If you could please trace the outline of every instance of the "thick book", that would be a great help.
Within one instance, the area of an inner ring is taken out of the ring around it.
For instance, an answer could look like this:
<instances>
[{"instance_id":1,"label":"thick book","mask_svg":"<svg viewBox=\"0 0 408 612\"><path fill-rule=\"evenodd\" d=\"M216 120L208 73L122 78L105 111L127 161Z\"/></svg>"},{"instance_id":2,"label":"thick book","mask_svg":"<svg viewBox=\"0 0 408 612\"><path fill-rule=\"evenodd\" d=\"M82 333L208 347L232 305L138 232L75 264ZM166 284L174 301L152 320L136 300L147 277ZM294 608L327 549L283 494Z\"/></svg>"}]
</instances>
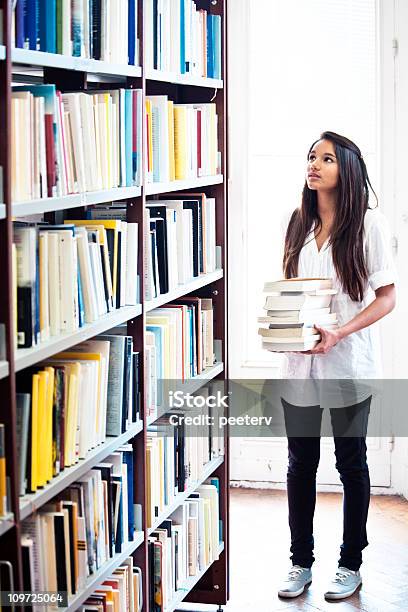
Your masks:
<instances>
[{"instance_id":1,"label":"thick book","mask_svg":"<svg viewBox=\"0 0 408 612\"><path fill-rule=\"evenodd\" d=\"M275 296L268 295L266 298L264 308L266 310L308 310L329 307L332 299L332 293L319 295L299 294L291 295L273 295Z\"/></svg>"},{"instance_id":2,"label":"thick book","mask_svg":"<svg viewBox=\"0 0 408 612\"><path fill-rule=\"evenodd\" d=\"M311 336L300 339L278 339L281 340L288 340L285 342L277 342L276 339L272 342L267 342L263 338L262 348L274 352L286 352L290 351L301 352L309 350L314 348L320 339L320 334L315 336Z\"/></svg>"},{"instance_id":3,"label":"thick book","mask_svg":"<svg viewBox=\"0 0 408 612\"><path fill-rule=\"evenodd\" d=\"M266 316L258 317L258 323L268 323L271 328L288 327L295 327L303 324L310 325L334 325L337 321L337 317L336 313L331 313L327 312L323 313L312 310L298 311L294 314L290 316L283 316L277 317L268 315Z\"/></svg>"},{"instance_id":4,"label":"thick book","mask_svg":"<svg viewBox=\"0 0 408 612\"><path fill-rule=\"evenodd\" d=\"M306 292L333 288L333 282L331 278L307 277L296 277L288 279L282 279L264 283L264 292Z\"/></svg>"},{"instance_id":5,"label":"thick book","mask_svg":"<svg viewBox=\"0 0 408 612\"><path fill-rule=\"evenodd\" d=\"M318 333L315 327L302 324L297 327L289 328L259 328L258 333L266 341L272 341L272 339L289 339L293 340L296 339L300 339L312 336L318 334ZM333 329L337 327L334 325L325 326L325 329Z\"/></svg>"}]
</instances>

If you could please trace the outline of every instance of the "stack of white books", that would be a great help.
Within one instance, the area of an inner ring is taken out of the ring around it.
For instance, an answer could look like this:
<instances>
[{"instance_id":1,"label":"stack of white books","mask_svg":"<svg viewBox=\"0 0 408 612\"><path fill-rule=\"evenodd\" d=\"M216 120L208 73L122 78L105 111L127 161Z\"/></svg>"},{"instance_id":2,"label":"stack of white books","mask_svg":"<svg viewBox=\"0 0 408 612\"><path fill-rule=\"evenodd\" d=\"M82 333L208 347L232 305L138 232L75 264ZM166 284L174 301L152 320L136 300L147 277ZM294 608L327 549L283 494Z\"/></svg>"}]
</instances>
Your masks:
<instances>
[{"instance_id":1,"label":"stack of white books","mask_svg":"<svg viewBox=\"0 0 408 612\"><path fill-rule=\"evenodd\" d=\"M286 279L265 283L264 291L267 295L264 308L267 312L266 316L259 317L257 322L263 325L257 330L262 339L262 348L274 352L297 351L306 351L315 347L320 340L320 335L314 326L316 325L330 329L337 328L337 319L335 313L330 312L332 296L337 293L332 284L332 278L296 278Z\"/></svg>"}]
</instances>

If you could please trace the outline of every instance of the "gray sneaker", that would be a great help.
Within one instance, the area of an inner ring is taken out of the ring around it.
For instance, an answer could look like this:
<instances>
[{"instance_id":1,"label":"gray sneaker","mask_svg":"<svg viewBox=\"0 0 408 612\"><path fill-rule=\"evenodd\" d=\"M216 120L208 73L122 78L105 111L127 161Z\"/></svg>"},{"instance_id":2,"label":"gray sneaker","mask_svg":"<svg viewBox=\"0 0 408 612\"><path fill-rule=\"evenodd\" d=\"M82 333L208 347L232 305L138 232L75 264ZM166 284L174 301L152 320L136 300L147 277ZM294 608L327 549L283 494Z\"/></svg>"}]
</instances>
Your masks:
<instances>
[{"instance_id":1,"label":"gray sneaker","mask_svg":"<svg viewBox=\"0 0 408 612\"><path fill-rule=\"evenodd\" d=\"M324 595L326 599L333 600L338 600L346 598L352 595L362 583L362 579L359 571L354 571L344 567L339 567L336 573L336 576L330 584L329 588Z\"/></svg>"},{"instance_id":2,"label":"gray sneaker","mask_svg":"<svg viewBox=\"0 0 408 612\"><path fill-rule=\"evenodd\" d=\"M286 598L293 598L299 596L304 592L305 586L312 582L312 573L310 568L305 568L297 565L293 565L288 574L287 580L286 578L278 592L278 596Z\"/></svg>"}]
</instances>

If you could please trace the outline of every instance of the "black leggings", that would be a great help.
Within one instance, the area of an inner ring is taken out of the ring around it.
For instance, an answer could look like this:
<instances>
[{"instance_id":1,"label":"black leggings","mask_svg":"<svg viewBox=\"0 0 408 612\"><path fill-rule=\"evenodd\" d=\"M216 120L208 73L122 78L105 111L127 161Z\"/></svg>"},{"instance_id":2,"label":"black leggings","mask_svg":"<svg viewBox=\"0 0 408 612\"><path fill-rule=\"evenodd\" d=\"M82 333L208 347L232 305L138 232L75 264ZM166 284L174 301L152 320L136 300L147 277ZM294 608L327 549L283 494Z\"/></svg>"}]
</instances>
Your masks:
<instances>
[{"instance_id":1,"label":"black leggings","mask_svg":"<svg viewBox=\"0 0 408 612\"><path fill-rule=\"evenodd\" d=\"M330 409L335 448L336 464L344 490L343 505L343 542L340 547L339 565L352 570L358 570L362 562L362 550L368 545L366 527L370 495L370 485L369 472L366 460L366 434L371 398L348 408ZM288 442L288 459L287 488L289 511L289 523L291 534L291 559L293 564L311 568L314 561L313 521L316 498L316 474L320 457L320 429L323 410L319 406L303 407L293 406L282 399ZM307 437L301 437L290 435L306 429L314 434ZM306 428L302 430L302 421ZM360 435L351 435L357 431ZM357 423L357 429L352 427Z\"/></svg>"}]
</instances>

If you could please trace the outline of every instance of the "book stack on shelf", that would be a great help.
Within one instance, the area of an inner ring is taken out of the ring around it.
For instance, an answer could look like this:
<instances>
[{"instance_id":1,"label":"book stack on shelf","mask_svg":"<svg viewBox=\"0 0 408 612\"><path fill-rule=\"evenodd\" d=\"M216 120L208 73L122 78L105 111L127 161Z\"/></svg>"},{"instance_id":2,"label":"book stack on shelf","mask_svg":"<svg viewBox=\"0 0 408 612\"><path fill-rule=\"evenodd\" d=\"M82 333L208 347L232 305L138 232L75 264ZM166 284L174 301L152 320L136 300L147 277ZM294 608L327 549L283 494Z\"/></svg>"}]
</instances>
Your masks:
<instances>
[{"instance_id":1,"label":"book stack on shelf","mask_svg":"<svg viewBox=\"0 0 408 612\"><path fill-rule=\"evenodd\" d=\"M79 0L48 0L44 2L40 0L17 0L13 13L12 34L12 42L15 47L77 57L88 58L121 64L138 64L139 54L137 32L138 4L136 0L115 0L115 6L108 0L87 0L83 2Z\"/></svg>"},{"instance_id":2,"label":"book stack on shelf","mask_svg":"<svg viewBox=\"0 0 408 612\"><path fill-rule=\"evenodd\" d=\"M15 590L66 592L69 600L62 607L68 610L133 611L174 610L182 599L201 603L226 604L229 594L229 551L228 538L229 452L227 430L195 436L176 424L162 437L160 428L170 406L163 381L174 379L204 396L210 391L202 388L216 379L224 386L228 377L227 338L227 113L225 84L226 0L195 2L132 0L0 0L0 130L4 143L0 150L3 215L0 209L0 267L4 291L0 300L0 346L4 337L5 351L0 353L0 392L3 400L0 418L0 563L7 564ZM149 51L149 35L156 60L143 52L140 68L138 41L144 41Z\"/></svg>"},{"instance_id":3,"label":"book stack on shelf","mask_svg":"<svg viewBox=\"0 0 408 612\"><path fill-rule=\"evenodd\" d=\"M141 587L141 569L133 564L133 558L131 555L98 587L79 609L80 612L88 612L91 610L101 612L116 612L122 610L129 610L133 612L142 612L143 604L143 595Z\"/></svg>"},{"instance_id":4,"label":"book stack on shelf","mask_svg":"<svg viewBox=\"0 0 408 612\"><path fill-rule=\"evenodd\" d=\"M88 577L96 573L116 554L122 552L128 543L134 541L136 533L133 499L133 450L131 445L126 445L115 452L52 500L42 507L39 512L24 520L22 524L22 536L28 554L29 562L25 567L24 581L39 591L68 592L68 600L85 587Z\"/></svg>"},{"instance_id":5,"label":"book stack on shelf","mask_svg":"<svg viewBox=\"0 0 408 612\"><path fill-rule=\"evenodd\" d=\"M162 522L159 527L151 531L148 539L149 551L149 563L154 579L151 584L149 595L151 609L166 609L174 598L177 593L184 588L188 579L204 571L211 563L219 558L222 535L222 523L219 519L219 497L218 493L219 483L216 478L208 480L197 488L195 492L173 512L169 519Z\"/></svg>"},{"instance_id":6,"label":"book stack on shelf","mask_svg":"<svg viewBox=\"0 0 408 612\"><path fill-rule=\"evenodd\" d=\"M213 14L206 10L198 7L196 2L189 0L180 3L179 0L145 0L145 66L148 71L155 70L176 74L178 73L217 79L221 79L222 52L221 45L222 36L221 23L221 16Z\"/></svg>"},{"instance_id":7,"label":"book stack on shelf","mask_svg":"<svg viewBox=\"0 0 408 612\"><path fill-rule=\"evenodd\" d=\"M220 174L221 165L221 155L218 149L218 137L217 130L218 120L215 103L176 104L168 100L168 96L159 95L146 97L146 122L147 126L145 148L146 182L166 183L170 181L181 180Z\"/></svg>"},{"instance_id":8,"label":"book stack on shelf","mask_svg":"<svg viewBox=\"0 0 408 612\"><path fill-rule=\"evenodd\" d=\"M15 295L13 301L17 311L17 347L29 348L58 335L75 331L117 308L138 303L137 268L138 224L118 221L92 219L67 221L61 225L43 223L15 222L13 236L15 247L13 264L16 271Z\"/></svg>"},{"instance_id":9,"label":"book stack on shelf","mask_svg":"<svg viewBox=\"0 0 408 612\"><path fill-rule=\"evenodd\" d=\"M147 249L145 261L145 298L149 300L169 292L203 274L207 274L215 271L217 267L216 224L215 216L216 204L215 198L208 198L205 193L179 193L170 198L151 201L148 199L145 214L145 245Z\"/></svg>"},{"instance_id":10,"label":"book stack on shelf","mask_svg":"<svg viewBox=\"0 0 408 612\"><path fill-rule=\"evenodd\" d=\"M337 292L332 285L332 279L326 278L291 278L265 283L264 290L267 294L264 307L268 315L258 318L258 322L264 324L257 330L262 339L262 348L274 352L297 351L306 351L315 347L321 337L314 325L332 329L337 326L337 319L336 314L330 311L331 299Z\"/></svg>"},{"instance_id":11,"label":"book stack on shelf","mask_svg":"<svg viewBox=\"0 0 408 612\"><path fill-rule=\"evenodd\" d=\"M94 92L62 93L54 84L13 87L12 98L12 196L14 202L29 201L33 199L67 195L75 193L140 185L142 172L141 163L142 90L138 89L120 89Z\"/></svg>"}]
</instances>

